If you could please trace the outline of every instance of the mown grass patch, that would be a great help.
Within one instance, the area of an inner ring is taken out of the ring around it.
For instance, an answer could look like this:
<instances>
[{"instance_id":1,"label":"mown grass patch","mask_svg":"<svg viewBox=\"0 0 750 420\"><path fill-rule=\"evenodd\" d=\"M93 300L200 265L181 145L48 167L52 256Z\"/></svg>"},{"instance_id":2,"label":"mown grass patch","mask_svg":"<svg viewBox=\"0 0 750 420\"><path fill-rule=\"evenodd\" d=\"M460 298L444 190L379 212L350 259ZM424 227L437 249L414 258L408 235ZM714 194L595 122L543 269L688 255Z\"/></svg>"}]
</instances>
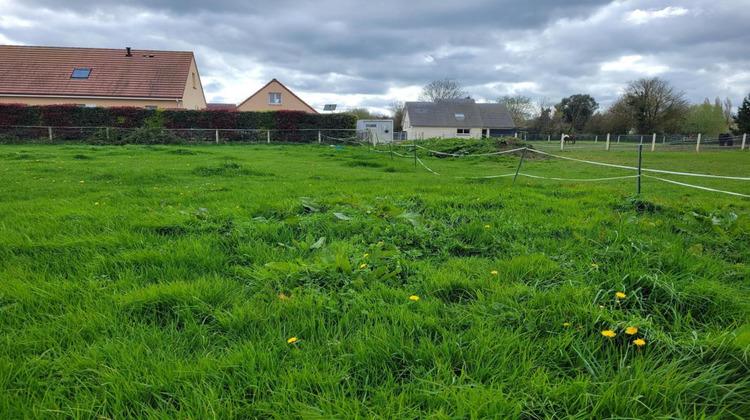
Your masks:
<instances>
[{"instance_id":1,"label":"mown grass patch","mask_svg":"<svg viewBox=\"0 0 750 420\"><path fill-rule=\"evenodd\" d=\"M441 175L434 175L412 161L353 147L334 151L315 146L134 146L112 147L23 145L0 147L0 151L0 418L88 417L253 418L446 418L602 418L749 417L750 221L750 200L644 180L644 195L633 196L634 180L595 183L483 177L516 170L518 156L440 159L420 153L420 159ZM730 175L750 164L750 154L647 154L644 160L652 167ZM599 177L603 174L574 162L548 159L524 163L524 172L554 177ZM635 157L629 152L587 154L584 158L626 165ZM744 183L706 179L702 185L750 193Z\"/></svg>"}]
</instances>

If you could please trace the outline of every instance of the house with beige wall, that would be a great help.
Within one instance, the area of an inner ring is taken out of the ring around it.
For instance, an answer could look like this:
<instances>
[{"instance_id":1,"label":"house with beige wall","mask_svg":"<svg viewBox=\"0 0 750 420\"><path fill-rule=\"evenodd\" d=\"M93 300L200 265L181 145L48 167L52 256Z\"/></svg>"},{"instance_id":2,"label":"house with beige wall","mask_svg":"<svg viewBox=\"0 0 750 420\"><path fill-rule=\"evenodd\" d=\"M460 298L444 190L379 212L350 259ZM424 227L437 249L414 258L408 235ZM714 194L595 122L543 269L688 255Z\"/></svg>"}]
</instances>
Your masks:
<instances>
[{"instance_id":1,"label":"house with beige wall","mask_svg":"<svg viewBox=\"0 0 750 420\"><path fill-rule=\"evenodd\" d=\"M512 136L515 130L515 126L508 110L504 104L485 103L477 103L472 99L445 99L432 102L406 102L404 110L403 129L407 134L407 139L448 138L478 138Z\"/></svg>"},{"instance_id":2,"label":"house with beige wall","mask_svg":"<svg viewBox=\"0 0 750 420\"><path fill-rule=\"evenodd\" d=\"M306 103L280 82L274 78L259 90L252 95L236 107L238 111L277 111L281 110L300 111L317 114L317 111Z\"/></svg>"},{"instance_id":3,"label":"house with beige wall","mask_svg":"<svg viewBox=\"0 0 750 420\"><path fill-rule=\"evenodd\" d=\"M82 106L97 106L106 107L129 106L162 109L166 108L205 109L206 101L195 58L193 52L117 49L18 46L0 45L0 103L21 103L32 105L75 104Z\"/></svg>"}]
</instances>

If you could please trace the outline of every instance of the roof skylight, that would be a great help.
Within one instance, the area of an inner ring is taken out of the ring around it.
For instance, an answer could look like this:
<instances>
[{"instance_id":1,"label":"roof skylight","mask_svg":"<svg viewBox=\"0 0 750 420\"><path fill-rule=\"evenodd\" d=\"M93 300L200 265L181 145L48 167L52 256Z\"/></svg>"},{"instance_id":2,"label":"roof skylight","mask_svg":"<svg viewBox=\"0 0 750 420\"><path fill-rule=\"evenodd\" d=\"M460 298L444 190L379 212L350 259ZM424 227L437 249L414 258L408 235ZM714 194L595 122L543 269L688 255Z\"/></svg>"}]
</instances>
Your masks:
<instances>
[{"instance_id":1,"label":"roof skylight","mask_svg":"<svg viewBox=\"0 0 750 420\"><path fill-rule=\"evenodd\" d=\"M75 68L71 76L71 79L88 79L92 69L90 68Z\"/></svg>"}]
</instances>

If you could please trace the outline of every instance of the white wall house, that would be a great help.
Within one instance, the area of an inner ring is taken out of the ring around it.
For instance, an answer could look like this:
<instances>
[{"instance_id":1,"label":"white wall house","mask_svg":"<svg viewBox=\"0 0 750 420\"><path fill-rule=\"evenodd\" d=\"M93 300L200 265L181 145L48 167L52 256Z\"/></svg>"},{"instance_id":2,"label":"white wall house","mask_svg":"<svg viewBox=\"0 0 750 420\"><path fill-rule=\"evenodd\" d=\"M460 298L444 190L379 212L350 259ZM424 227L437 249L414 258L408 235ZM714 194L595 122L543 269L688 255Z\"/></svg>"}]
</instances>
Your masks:
<instances>
[{"instance_id":1,"label":"white wall house","mask_svg":"<svg viewBox=\"0 0 750 420\"><path fill-rule=\"evenodd\" d=\"M512 136L515 130L512 118L506 106L501 104L478 104L472 99L457 99L455 100L438 100L434 102L406 102L404 110L403 128L407 133L407 139L448 138L477 138Z\"/></svg>"}]
</instances>

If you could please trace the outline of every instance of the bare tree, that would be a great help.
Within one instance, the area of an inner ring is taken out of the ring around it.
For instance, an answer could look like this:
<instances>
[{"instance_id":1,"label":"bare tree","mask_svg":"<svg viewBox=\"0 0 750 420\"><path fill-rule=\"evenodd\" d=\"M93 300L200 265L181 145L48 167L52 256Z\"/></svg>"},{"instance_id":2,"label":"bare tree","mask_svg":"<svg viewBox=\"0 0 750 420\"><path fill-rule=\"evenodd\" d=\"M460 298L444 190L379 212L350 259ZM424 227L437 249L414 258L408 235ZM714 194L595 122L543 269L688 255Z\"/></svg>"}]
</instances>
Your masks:
<instances>
[{"instance_id":1,"label":"bare tree","mask_svg":"<svg viewBox=\"0 0 750 420\"><path fill-rule=\"evenodd\" d=\"M684 93L673 88L667 81L655 77L653 78L643 78L629 83L625 90L623 100L634 121L636 131L641 134L657 132L679 132L688 110L688 105L684 98Z\"/></svg>"},{"instance_id":2,"label":"bare tree","mask_svg":"<svg viewBox=\"0 0 750 420\"><path fill-rule=\"evenodd\" d=\"M459 99L466 98L469 96L468 92L464 90L460 83L453 79L445 79L443 80L436 80L431 82L424 87L419 97L421 101L433 102L440 99Z\"/></svg>"},{"instance_id":3,"label":"bare tree","mask_svg":"<svg viewBox=\"0 0 750 420\"><path fill-rule=\"evenodd\" d=\"M727 123L730 127L733 121L732 104L731 100L727 97L726 97L721 105L724 118ZM718 96L717 98L717 102L719 100Z\"/></svg>"},{"instance_id":4,"label":"bare tree","mask_svg":"<svg viewBox=\"0 0 750 420\"><path fill-rule=\"evenodd\" d=\"M389 108L391 112L394 123L394 131L403 131L403 122L404 108L405 104L401 101L396 101L398 102L393 102L389 104Z\"/></svg>"},{"instance_id":5,"label":"bare tree","mask_svg":"<svg viewBox=\"0 0 750 420\"><path fill-rule=\"evenodd\" d=\"M520 95L505 95L497 100L498 103L506 105L510 113L514 123L518 127L523 127L527 125L527 121L531 119L534 113L535 107L530 97L518 94Z\"/></svg>"}]
</instances>

